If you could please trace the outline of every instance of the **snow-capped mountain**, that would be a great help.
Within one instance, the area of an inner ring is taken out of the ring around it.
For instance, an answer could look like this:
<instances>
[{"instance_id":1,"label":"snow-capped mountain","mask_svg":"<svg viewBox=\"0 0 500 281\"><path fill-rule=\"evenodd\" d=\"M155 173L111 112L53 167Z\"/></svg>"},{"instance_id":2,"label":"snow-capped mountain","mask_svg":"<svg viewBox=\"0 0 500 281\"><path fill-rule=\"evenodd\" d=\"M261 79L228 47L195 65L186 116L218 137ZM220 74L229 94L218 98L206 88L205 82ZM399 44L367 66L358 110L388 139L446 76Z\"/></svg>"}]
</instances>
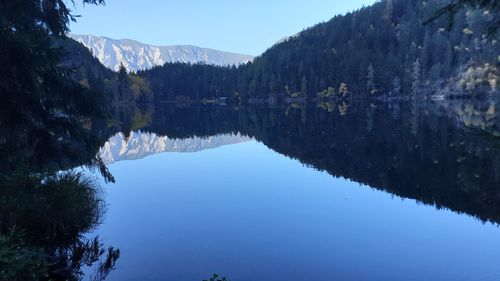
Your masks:
<instances>
[{"instance_id":1,"label":"snow-capped mountain","mask_svg":"<svg viewBox=\"0 0 500 281\"><path fill-rule=\"evenodd\" d=\"M100 150L99 154L106 164L110 164L114 162L125 160L132 160L141 159L154 154L168 152L196 152L208 149L211 149L227 145L240 143L250 141L251 138L239 135L222 135L205 138L199 138L197 137L185 139L171 139L165 136L159 136L153 133L147 133L139 131L131 133L128 139L125 139L123 135L119 133L109 139Z\"/></svg>"},{"instance_id":2,"label":"snow-capped mountain","mask_svg":"<svg viewBox=\"0 0 500 281\"><path fill-rule=\"evenodd\" d=\"M90 35L82 35L70 34L69 37L81 43L88 48L99 61L107 67L114 70L118 70L121 63L130 71L134 71L148 69L158 65L162 65L167 62L200 63L219 65L238 65L253 60L253 56L227 52L187 45L169 46L154 46L128 39L117 40L105 37Z\"/></svg>"}]
</instances>

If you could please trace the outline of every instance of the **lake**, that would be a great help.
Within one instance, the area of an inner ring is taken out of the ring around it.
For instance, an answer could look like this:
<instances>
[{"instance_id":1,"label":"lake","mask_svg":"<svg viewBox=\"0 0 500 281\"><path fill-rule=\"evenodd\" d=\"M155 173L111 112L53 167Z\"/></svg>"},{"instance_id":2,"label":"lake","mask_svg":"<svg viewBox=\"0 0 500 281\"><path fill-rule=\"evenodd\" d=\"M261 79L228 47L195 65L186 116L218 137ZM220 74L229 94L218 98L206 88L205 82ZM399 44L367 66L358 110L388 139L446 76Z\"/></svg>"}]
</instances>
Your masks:
<instances>
[{"instance_id":1,"label":"lake","mask_svg":"<svg viewBox=\"0 0 500 281\"><path fill-rule=\"evenodd\" d=\"M107 280L203 280L215 273L233 280L496 280L500 277L500 133L499 101L385 101L375 100L317 104L257 105L245 107L201 105L189 106L156 105L154 109L116 108L121 131L104 143L99 153L116 180L114 184L102 184L107 210L100 225L89 235L102 237L104 243L121 249L121 256Z\"/></svg>"}]
</instances>

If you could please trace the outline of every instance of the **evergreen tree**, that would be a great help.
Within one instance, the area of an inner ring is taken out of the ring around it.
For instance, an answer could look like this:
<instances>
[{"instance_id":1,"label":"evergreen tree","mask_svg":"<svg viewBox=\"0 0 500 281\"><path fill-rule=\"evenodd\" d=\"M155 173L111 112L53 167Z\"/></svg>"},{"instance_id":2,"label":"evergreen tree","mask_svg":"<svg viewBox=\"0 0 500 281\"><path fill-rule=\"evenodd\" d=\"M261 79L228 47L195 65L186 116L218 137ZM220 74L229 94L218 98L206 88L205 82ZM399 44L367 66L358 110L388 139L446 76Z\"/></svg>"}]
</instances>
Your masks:
<instances>
[{"instance_id":1,"label":"evergreen tree","mask_svg":"<svg viewBox=\"0 0 500 281\"><path fill-rule=\"evenodd\" d=\"M124 102L128 95L127 94L129 87L129 82L128 75L126 69L123 64L120 64L119 70L118 72L116 90L115 98L115 102Z\"/></svg>"},{"instance_id":2,"label":"evergreen tree","mask_svg":"<svg viewBox=\"0 0 500 281\"><path fill-rule=\"evenodd\" d=\"M368 92L372 95L376 94L377 92L375 85L375 73L374 68L372 64L370 64L367 71L367 77L366 75L367 81L366 88Z\"/></svg>"},{"instance_id":3,"label":"evergreen tree","mask_svg":"<svg viewBox=\"0 0 500 281\"><path fill-rule=\"evenodd\" d=\"M37 150L37 146L59 148L62 152L64 144L70 145L73 140L87 146L94 142L82 122L103 113L103 104L102 95L91 91L87 87L72 79L72 70L65 68L61 61L63 57L63 49L55 47L56 39L63 38L68 29L69 22L74 19L63 0L50 1L28 0L24 1L14 0L2 0L0 4L0 66L0 74L1 78L0 83L0 151L5 143L13 143L17 145L22 145ZM83 0L84 3L95 4L102 4L103 0Z\"/></svg>"},{"instance_id":4,"label":"evergreen tree","mask_svg":"<svg viewBox=\"0 0 500 281\"><path fill-rule=\"evenodd\" d=\"M304 75L301 82L301 93L303 97L307 97L307 79Z\"/></svg>"},{"instance_id":5,"label":"evergreen tree","mask_svg":"<svg viewBox=\"0 0 500 281\"><path fill-rule=\"evenodd\" d=\"M397 78L394 78L392 85L393 83L393 89L392 93L397 96L399 96L401 89L401 79L400 81L399 77L395 77Z\"/></svg>"},{"instance_id":6,"label":"evergreen tree","mask_svg":"<svg viewBox=\"0 0 500 281\"><path fill-rule=\"evenodd\" d=\"M412 66L412 76L411 74L412 80L411 96L416 96L418 93L420 89L421 83L421 68L420 59L416 59Z\"/></svg>"},{"instance_id":7,"label":"evergreen tree","mask_svg":"<svg viewBox=\"0 0 500 281\"><path fill-rule=\"evenodd\" d=\"M394 8L393 0L385 0L385 8L383 16L383 18L387 20L392 21L393 16Z\"/></svg>"}]
</instances>

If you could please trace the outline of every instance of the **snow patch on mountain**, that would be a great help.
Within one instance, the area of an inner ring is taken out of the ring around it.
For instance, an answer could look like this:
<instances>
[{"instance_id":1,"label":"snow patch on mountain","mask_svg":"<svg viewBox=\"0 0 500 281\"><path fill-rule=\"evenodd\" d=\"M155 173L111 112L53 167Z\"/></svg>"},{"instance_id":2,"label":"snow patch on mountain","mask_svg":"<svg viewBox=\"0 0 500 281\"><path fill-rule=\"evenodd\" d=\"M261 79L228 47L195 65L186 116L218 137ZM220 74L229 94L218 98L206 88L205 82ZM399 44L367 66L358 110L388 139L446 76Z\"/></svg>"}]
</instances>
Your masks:
<instances>
[{"instance_id":1,"label":"snow patch on mountain","mask_svg":"<svg viewBox=\"0 0 500 281\"><path fill-rule=\"evenodd\" d=\"M69 37L81 43L89 49L92 53L102 64L111 69L117 71L122 63L129 71L135 71L149 69L155 66L162 65L168 62L199 63L218 65L237 65L244 64L253 60L252 56L246 55L187 45L167 46L155 46L128 39L124 39L118 40L100 36L70 34Z\"/></svg>"},{"instance_id":2,"label":"snow patch on mountain","mask_svg":"<svg viewBox=\"0 0 500 281\"><path fill-rule=\"evenodd\" d=\"M235 135L222 135L203 138L196 137L185 139L171 139L165 136L159 136L153 133L149 133L139 131L130 133L130 136L126 139L123 134L119 133L109 139L101 149L99 153L105 164L110 164L118 161L127 160L132 160L141 159L154 154L168 152L196 152L208 149L211 149L227 145L241 143L251 141L251 138L237 134Z\"/></svg>"}]
</instances>

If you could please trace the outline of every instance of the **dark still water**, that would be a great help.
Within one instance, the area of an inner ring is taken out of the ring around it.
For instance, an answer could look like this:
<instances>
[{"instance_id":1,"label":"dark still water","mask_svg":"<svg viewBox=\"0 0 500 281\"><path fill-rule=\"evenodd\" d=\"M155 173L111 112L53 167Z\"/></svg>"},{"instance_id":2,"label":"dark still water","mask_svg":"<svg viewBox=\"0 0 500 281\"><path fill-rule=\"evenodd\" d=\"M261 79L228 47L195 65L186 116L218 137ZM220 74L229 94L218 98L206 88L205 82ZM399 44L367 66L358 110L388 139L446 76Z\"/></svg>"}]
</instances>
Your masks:
<instances>
[{"instance_id":1,"label":"dark still water","mask_svg":"<svg viewBox=\"0 0 500 281\"><path fill-rule=\"evenodd\" d=\"M500 280L500 130L499 104L491 101L479 103L471 101L441 104L429 102L382 102L360 103L352 101L332 104L256 106L243 108L205 106L183 107L161 106L148 110L117 108L116 112L123 131L110 139L99 152L118 182L104 186L108 208L102 224L94 231L105 243L120 249L121 255L116 267L106 280L203 280L215 273L237 280Z\"/></svg>"}]
</instances>

